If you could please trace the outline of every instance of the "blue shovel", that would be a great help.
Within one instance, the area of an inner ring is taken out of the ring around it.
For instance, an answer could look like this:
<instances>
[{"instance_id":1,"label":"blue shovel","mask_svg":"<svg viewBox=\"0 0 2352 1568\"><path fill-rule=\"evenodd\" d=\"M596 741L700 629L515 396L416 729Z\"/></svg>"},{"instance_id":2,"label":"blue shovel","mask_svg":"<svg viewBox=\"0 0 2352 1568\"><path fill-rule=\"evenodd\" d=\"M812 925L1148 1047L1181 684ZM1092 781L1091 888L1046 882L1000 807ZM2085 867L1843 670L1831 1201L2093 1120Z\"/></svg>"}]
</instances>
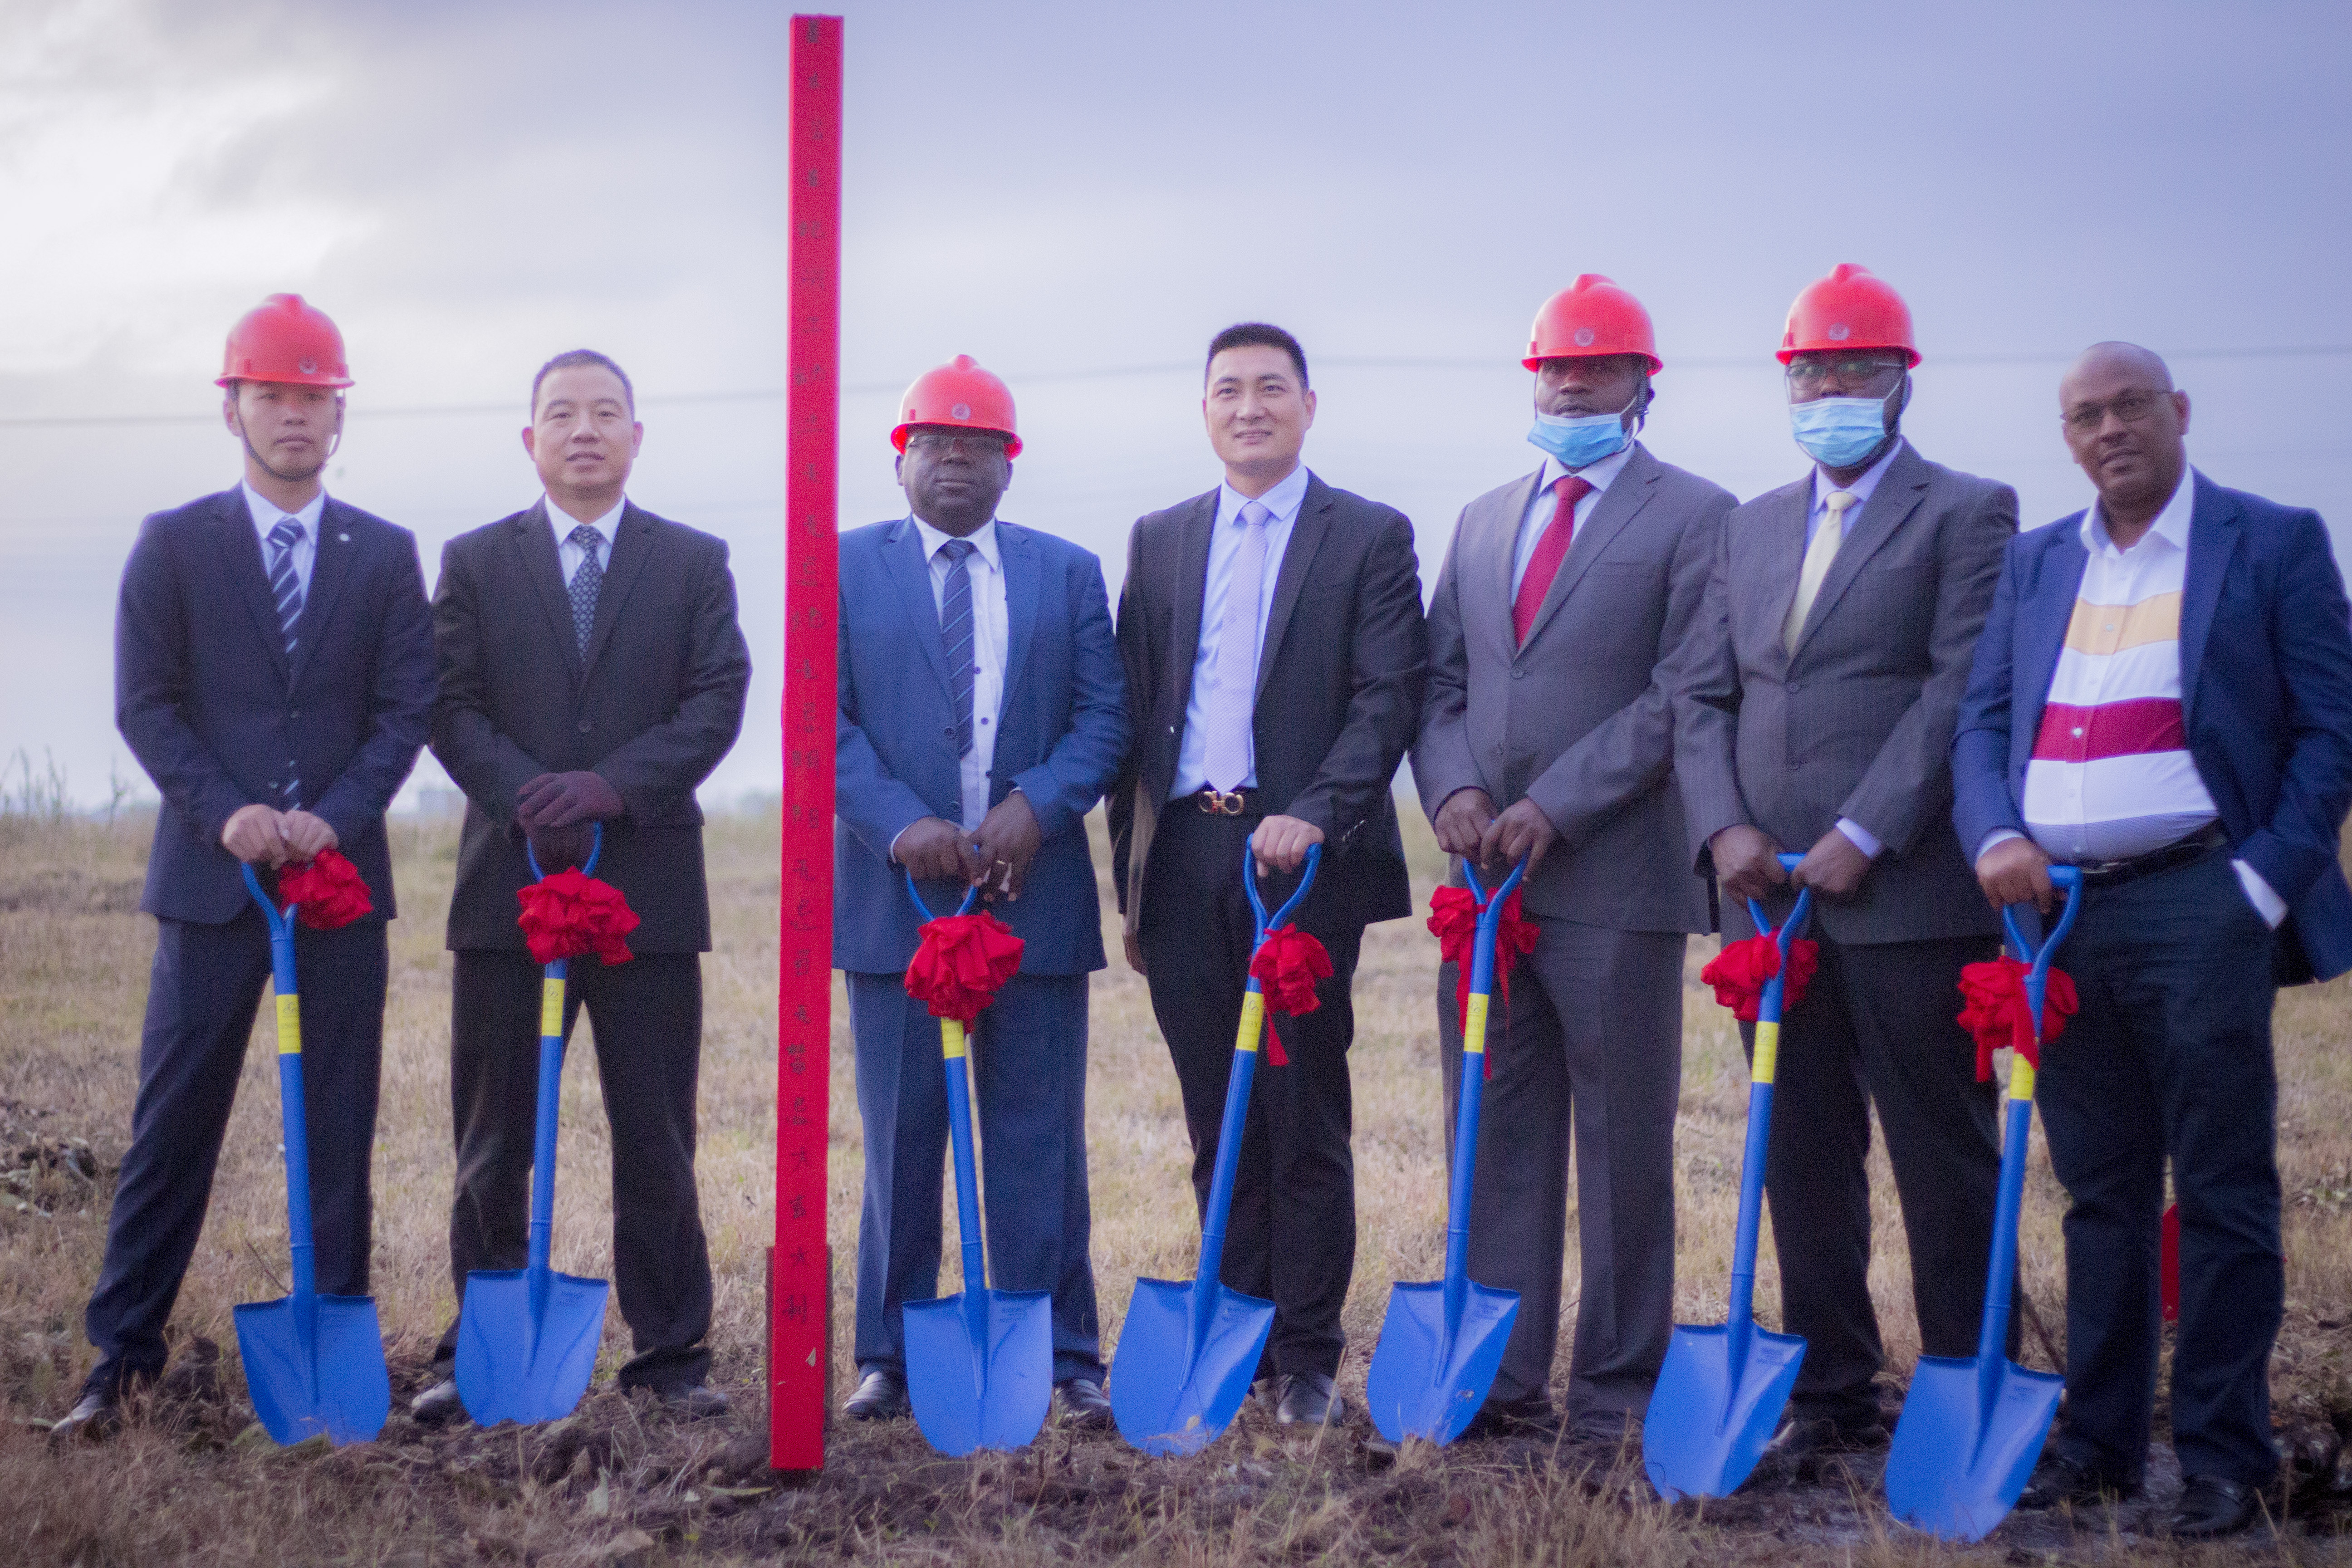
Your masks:
<instances>
[{"instance_id":1,"label":"blue shovel","mask_svg":"<svg viewBox=\"0 0 2352 1568\"><path fill-rule=\"evenodd\" d=\"M1442 1283L1394 1283L1387 1316L1367 1375L1367 1402L1376 1428L1392 1443L1413 1436L1441 1446L1458 1437L1476 1415L1497 1373L1519 1303L1518 1292L1480 1285L1467 1279L1468 1230L1481 1107L1488 1007L1495 978L1497 933L1503 908L1528 869L1523 858L1488 899L1466 858L1463 865L1472 894L1484 904L1476 926L1468 1002L1462 1034L1462 1070L1449 1203L1445 1266Z\"/></svg>"},{"instance_id":2,"label":"blue shovel","mask_svg":"<svg viewBox=\"0 0 2352 1568\"><path fill-rule=\"evenodd\" d=\"M919 1429L936 1450L958 1458L980 1447L1016 1450L1034 1440L1047 1414L1052 1397L1053 1342L1049 1290L1005 1291L988 1288L973 1145L965 1026L958 1018L940 1019L953 1155L963 1288L958 1295L903 1306L903 1336L908 1394ZM908 875L908 890L927 923L933 916ZM978 893L976 885L967 892L956 914L969 913Z\"/></svg>"},{"instance_id":3,"label":"blue shovel","mask_svg":"<svg viewBox=\"0 0 2352 1568\"><path fill-rule=\"evenodd\" d=\"M467 1277L454 1375L467 1415L484 1427L509 1420L527 1425L556 1420L572 1413L587 1388L600 1345L609 1283L553 1271L551 1262L554 1173L561 1080L565 1054L564 1013L568 960L560 959L544 965L528 1262L523 1269L474 1270ZM583 874L592 874L601 854L603 828L598 823ZM527 843L526 853L534 878L545 877Z\"/></svg>"},{"instance_id":4,"label":"blue shovel","mask_svg":"<svg viewBox=\"0 0 2352 1568\"><path fill-rule=\"evenodd\" d=\"M374 1299L319 1294L316 1289L299 1020L293 934L296 906L278 911L249 865L242 868L246 885L267 917L273 966L292 1280L291 1295L276 1300L236 1305L234 1317L250 1396L264 1429L282 1447L324 1434L336 1446L375 1439L390 1411L390 1385Z\"/></svg>"},{"instance_id":5,"label":"blue shovel","mask_svg":"<svg viewBox=\"0 0 2352 1568\"><path fill-rule=\"evenodd\" d=\"M1946 1540L1974 1542L1996 1528L2013 1508L2042 1449L2064 1386L2063 1376L2021 1368L2006 1357L2016 1264L2017 1243L2036 1069L2020 1055L2011 1064L1994 1230L1978 1353L1972 1358L1922 1356L1917 1364L1891 1446L1884 1479L1891 1511L1906 1524ZM2063 912L2039 949L2026 940L2012 908L2002 912L2011 943L2028 968L2024 991L2038 1037L2051 960L2076 918L2082 885L2078 868L2053 866L2048 875L2067 892Z\"/></svg>"},{"instance_id":6,"label":"blue shovel","mask_svg":"<svg viewBox=\"0 0 2352 1568\"><path fill-rule=\"evenodd\" d=\"M1809 917L1811 889L1801 889L1789 919L1773 933L1760 905L1751 899L1748 906L1757 931L1775 936L1780 964L1761 993L1753 1038L1751 1082L1727 1322L1723 1327L1675 1325L1643 1426L1643 1467L1654 1486L1666 1500L1728 1495L1746 1480L1773 1433L1800 1370L1806 1346L1802 1337L1760 1330L1753 1320L1754 1278L1780 1022L1792 945ZM1783 854L1779 863L1791 869L1801 857Z\"/></svg>"},{"instance_id":7,"label":"blue shovel","mask_svg":"<svg viewBox=\"0 0 2352 1568\"><path fill-rule=\"evenodd\" d=\"M1233 1290L1219 1279L1225 1231L1265 1017L1262 983L1253 974L1246 984L1194 1280L1189 1282L1139 1279L1121 1331L1108 1393L1118 1430L1129 1444L1149 1454L1170 1456L1194 1454L1222 1434L1246 1398L1274 1318L1274 1303ZM1254 913L1253 957L1271 929L1282 927L1304 901L1314 881L1322 847L1310 846L1298 887L1269 921L1256 887L1253 853L1244 847L1243 880Z\"/></svg>"}]
</instances>

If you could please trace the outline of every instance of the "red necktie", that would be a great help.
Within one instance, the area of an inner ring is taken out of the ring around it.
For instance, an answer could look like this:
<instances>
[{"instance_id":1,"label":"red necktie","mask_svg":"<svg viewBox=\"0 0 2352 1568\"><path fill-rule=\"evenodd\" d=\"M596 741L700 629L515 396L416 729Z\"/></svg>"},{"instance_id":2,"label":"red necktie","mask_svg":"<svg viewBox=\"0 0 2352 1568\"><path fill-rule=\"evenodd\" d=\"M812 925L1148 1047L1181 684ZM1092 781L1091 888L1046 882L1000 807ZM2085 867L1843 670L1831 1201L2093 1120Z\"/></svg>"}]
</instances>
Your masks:
<instances>
[{"instance_id":1,"label":"red necktie","mask_svg":"<svg viewBox=\"0 0 2352 1568\"><path fill-rule=\"evenodd\" d=\"M1576 505L1594 488L1580 476L1565 475L1552 486L1557 498L1554 511L1528 562L1513 605L1515 641L1523 646L1571 542Z\"/></svg>"}]
</instances>

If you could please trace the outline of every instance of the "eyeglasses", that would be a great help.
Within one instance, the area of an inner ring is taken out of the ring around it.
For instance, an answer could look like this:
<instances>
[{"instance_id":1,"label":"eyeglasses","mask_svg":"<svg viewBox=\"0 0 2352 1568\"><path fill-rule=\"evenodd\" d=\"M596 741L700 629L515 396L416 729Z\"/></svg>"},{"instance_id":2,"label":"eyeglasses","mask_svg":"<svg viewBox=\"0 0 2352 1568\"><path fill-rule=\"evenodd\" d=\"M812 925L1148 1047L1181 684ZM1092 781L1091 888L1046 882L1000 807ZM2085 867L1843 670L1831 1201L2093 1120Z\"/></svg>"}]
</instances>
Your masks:
<instances>
[{"instance_id":1,"label":"eyeglasses","mask_svg":"<svg viewBox=\"0 0 2352 1568\"><path fill-rule=\"evenodd\" d=\"M1880 358L1856 357L1838 360L1794 360L1786 366L1786 376L1791 386L1802 390L1811 391L1832 380L1843 387L1867 383L1886 372L1907 368L1904 362Z\"/></svg>"},{"instance_id":2,"label":"eyeglasses","mask_svg":"<svg viewBox=\"0 0 2352 1568\"><path fill-rule=\"evenodd\" d=\"M2104 404L2093 403L2079 405L2064 413L2062 423L2067 431L2079 435L2089 435L2100 429L2110 412L2126 425L2137 425L2153 416L2166 395L2144 390L2132 390L2119 395Z\"/></svg>"},{"instance_id":3,"label":"eyeglasses","mask_svg":"<svg viewBox=\"0 0 2352 1568\"><path fill-rule=\"evenodd\" d=\"M975 456L1001 454L1006 444L1003 436L990 432L938 431L919 431L908 434L906 449L931 454L943 454L959 446Z\"/></svg>"}]
</instances>

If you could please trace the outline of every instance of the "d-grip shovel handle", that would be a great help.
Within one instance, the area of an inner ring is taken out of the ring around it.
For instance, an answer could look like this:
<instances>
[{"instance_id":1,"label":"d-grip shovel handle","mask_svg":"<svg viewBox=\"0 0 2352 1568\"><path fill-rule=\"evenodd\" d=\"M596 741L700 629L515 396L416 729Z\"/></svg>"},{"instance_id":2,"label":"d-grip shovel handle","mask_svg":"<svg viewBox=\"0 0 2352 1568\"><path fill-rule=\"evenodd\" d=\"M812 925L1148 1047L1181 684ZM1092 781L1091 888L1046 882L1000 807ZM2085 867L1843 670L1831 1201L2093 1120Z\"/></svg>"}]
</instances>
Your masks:
<instances>
[{"instance_id":1,"label":"d-grip shovel handle","mask_svg":"<svg viewBox=\"0 0 2352 1568\"><path fill-rule=\"evenodd\" d=\"M1810 916L1812 889L1801 888L1790 913L1775 932L1757 899L1747 901L1757 931L1772 937L1780 952L1780 963L1762 991L1753 1034L1751 1087L1736 1228L1727 1323L1733 1367L1744 1366L1748 1339L1751 1331L1755 1259L1759 1238L1763 1183L1768 1152L1779 1034L1792 945ZM1776 857L1784 870L1792 870L1802 857L1785 853Z\"/></svg>"},{"instance_id":2,"label":"d-grip shovel handle","mask_svg":"<svg viewBox=\"0 0 2352 1568\"><path fill-rule=\"evenodd\" d=\"M1496 936L1505 903L1519 886L1528 868L1528 858L1523 856L1490 896L1479 880L1475 868L1465 856L1462 865L1470 891L1481 906L1474 942L1469 999L1463 1034L1464 1050L1473 1054L1483 1054L1487 1002L1493 987L1496 960Z\"/></svg>"},{"instance_id":3,"label":"d-grip shovel handle","mask_svg":"<svg viewBox=\"0 0 2352 1568\"><path fill-rule=\"evenodd\" d=\"M2081 872L2078 867L2052 865L2047 871L2053 885L2065 890L2064 905L2058 921L2038 947L2028 942L2020 924L2015 905L2003 907L2002 918L2011 943L2029 967L2024 984L2038 1044L2043 1011L2048 974L2055 951L2065 939L2076 919L2083 888ZM2020 1060L2012 1065L2011 1099L2032 1099L2035 1074L2033 1064Z\"/></svg>"},{"instance_id":4,"label":"d-grip shovel handle","mask_svg":"<svg viewBox=\"0 0 2352 1568\"><path fill-rule=\"evenodd\" d=\"M527 1253L532 1321L543 1321L551 1278L554 1169L560 1115L560 1085L564 1052L565 987L568 977L568 959L559 958L543 966L540 1065L535 1110L533 1170ZM600 821L592 823L592 850L580 869L583 876L592 875L601 855L604 828ZM526 837L526 859L536 881L547 878Z\"/></svg>"},{"instance_id":5,"label":"d-grip shovel handle","mask_svg":"<svg viewBox=\"0 0 2352 1568\"><path fill-rule=\"evenodd\" d=\"M592 875L601 856L604 830L602 821L593 821L592 825L592 849L585 862L580 868L583 876ZM527 837L525 842L526 858L535 880L543 880L547 875L540 865Z\"/></svg>"},{"instance_id":6,"label":"d-grip shovel handle","mask_svg":"<svg viewBox=\"0 0 2352 1568\"><path fill-rule=\"evenodd\" d=\"M1297 888L1269 920L1258 889L1254 850L1245 844L1243 854L1243 880L1254 917L1253 959L1269 930L1276 929L1286 924L1310 891L1318 868L1322 847L1320 844L1309 845ZM1252 993L1261 989L1255 976L1248 983Z\"/></svg>"},{"instance_id":7,"label":"d-grip shovel handle","mask_svg":"<svg viewBox=\"0 0 2352 1568\"><path fill-rule=\"evenodd\" d=\"M280 910L264 889L251 864L242 864L243 879L268 922L272 964L281 1096L281 1124L286 1173L292 1296L305 1300L316 1294L307 1142L307 1120L303 1089L299 997L293 937L296 904Z\"/></svg>"},{"instance_id":8,"label":"d-grip shovel handle","mask_svg":"<svg viewBox=\"0 0 2352 1568\"><path fill-rule=\"evenodd\" d=\"M1780 965L1766 985L1759 1000L1754 1066L1754 1082L1771 1084L1776 1063L1778 1026L1782 1015L1785 984L1792 945L1808 922L1813 889L1807 887L1801 889L1790 915L1775 931L1759 900L1749 899L1747 903L1756 931L1773 937L1780 956ZM1801 855L1782 852L1775 858L1784 871L1793 870L1802 858Z\"/></svg>"},{"instance_id":9,"label":"d-grip shovel handle","mask_svg":"<svg viewBox=\"0 0 2352 1568\"><path fill-rule=\"evenodd\" d=\"M910 898L926 923L937 917L922 897L911 872L906 872L905 880ZM970 912L981 890L981 884L973 884L969 887L954 913L960 915Z\"/></svg>"}]
</instances>

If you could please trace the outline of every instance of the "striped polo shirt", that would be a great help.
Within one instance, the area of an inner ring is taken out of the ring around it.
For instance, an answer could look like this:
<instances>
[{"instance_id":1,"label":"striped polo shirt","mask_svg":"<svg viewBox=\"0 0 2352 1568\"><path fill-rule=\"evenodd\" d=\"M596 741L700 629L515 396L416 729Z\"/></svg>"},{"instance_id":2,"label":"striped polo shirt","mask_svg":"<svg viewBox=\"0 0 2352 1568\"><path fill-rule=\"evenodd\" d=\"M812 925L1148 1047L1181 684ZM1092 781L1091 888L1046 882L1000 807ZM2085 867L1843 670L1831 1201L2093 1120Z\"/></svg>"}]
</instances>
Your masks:
<instances>
[{"instance_id":1,"label":"striped polo shirt","mask_svg":"<svg viewBox=\"0 0 2352 1568\"><path fill-rule=\"evenodd\" d=\"M2194 489L2193 471L2185 468L2181 481L2154 524L2126 551L2112 543L2095 502L2085 514L2080 531L2088 557L2026 774L2021 808L2032 836L2057 860L2080 863L2130 858L2174 843L2215 820L2218 811L2187 747L2183 716L2179 631Z\"/></svg>"}]
</instances>

